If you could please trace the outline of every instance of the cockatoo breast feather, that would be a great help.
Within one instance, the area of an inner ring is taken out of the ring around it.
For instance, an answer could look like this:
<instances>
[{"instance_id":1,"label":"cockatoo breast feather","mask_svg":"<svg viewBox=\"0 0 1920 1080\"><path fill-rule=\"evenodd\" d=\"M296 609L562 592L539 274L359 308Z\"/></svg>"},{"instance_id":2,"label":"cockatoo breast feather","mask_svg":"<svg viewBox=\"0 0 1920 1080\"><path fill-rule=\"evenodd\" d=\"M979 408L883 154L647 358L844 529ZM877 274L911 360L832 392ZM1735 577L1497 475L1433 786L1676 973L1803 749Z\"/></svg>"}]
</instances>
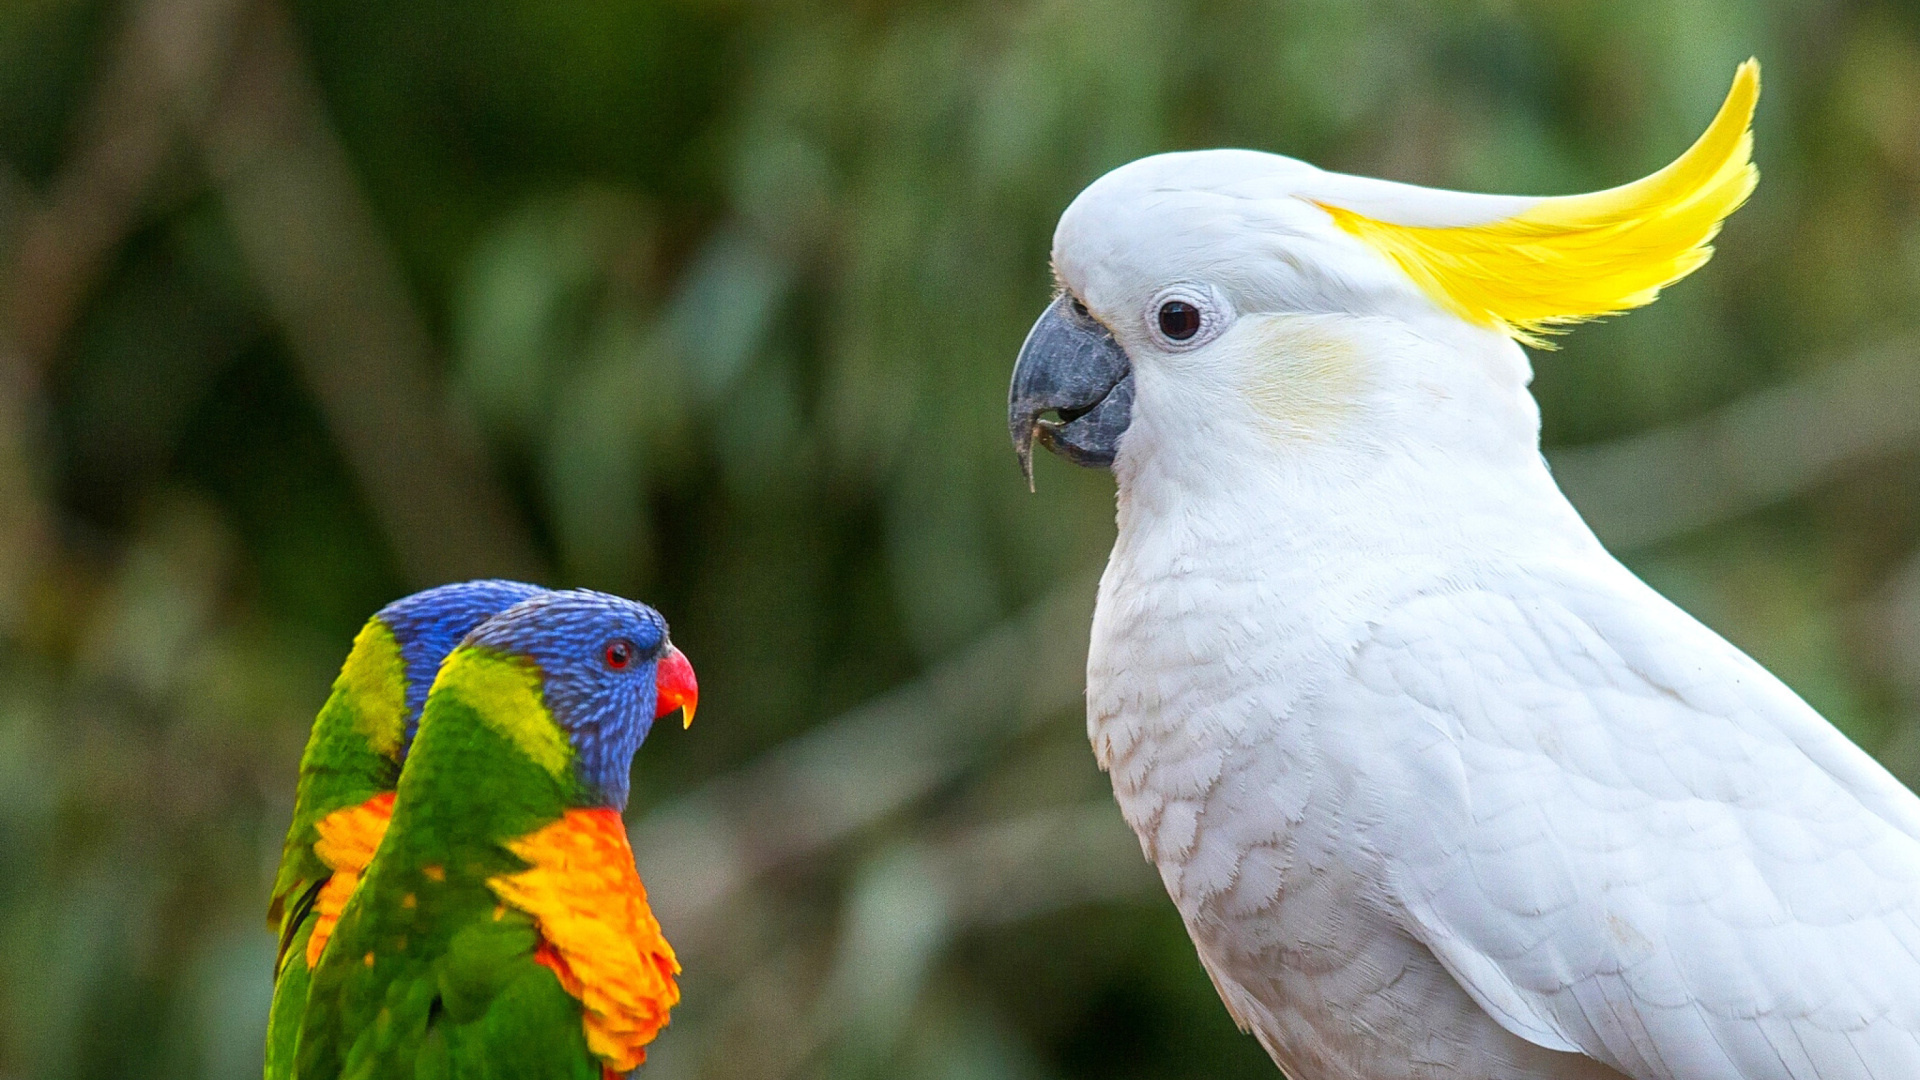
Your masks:
<instances>
[{"instance_id":1,"label":"cockatoo breast feather","mask_svg":"<svg viewBox=\"0 0 1920 1080\"><path fill-rule=\"evenodd\" d=\"M1456 546L1359 540L1217 500L1125 525L1100 592L1089 662L1089 732L1118 798L1231 1008L1296 1075L1315 1078L1634 1076L1638 1080L1778 1080L1837 1075L1881 1080L1920 1075L1920 802L1766 671L1599 553L1544 522L1459 537ZM1417 513L1385 514L1390 535L1421 531Z\"/></svg>"}]
</instances>

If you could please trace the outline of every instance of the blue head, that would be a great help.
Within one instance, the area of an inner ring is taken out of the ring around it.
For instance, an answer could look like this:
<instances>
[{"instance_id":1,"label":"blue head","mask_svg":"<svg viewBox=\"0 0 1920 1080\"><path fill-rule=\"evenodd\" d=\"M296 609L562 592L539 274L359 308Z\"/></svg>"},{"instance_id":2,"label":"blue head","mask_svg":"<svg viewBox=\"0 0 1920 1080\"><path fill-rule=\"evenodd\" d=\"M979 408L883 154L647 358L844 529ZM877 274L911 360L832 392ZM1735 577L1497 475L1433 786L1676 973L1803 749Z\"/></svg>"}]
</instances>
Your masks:
<instances>
[{"instance_id":1,"label":"blue head","mask_svg":"<svg viewBox=\"0 0 1920 1080\"><path fill-rule=\"evenodd\" d=\"M421 713L438 669L449 653L480 623L518 603L547 591L537 586L506 580L479 580L440 586L411 594L386 606L374 616L386 625L399 645L405 670L405 700L407 709L403 748L410 746L417 732Z\"/></svg>"},{"instance_id":2,"label":"blue head","mask_svg":"<svg viewBox=\"0 0 1920 1080\"><path fill-rule=\"evenodd\" d=\"M588 590L543 592L510 608L476 627L463 643L532 661L541 673L543 702L573 748L575 773L594 803L624 809L627 801L632 760L656 718L683 707L691 720L696 693L690 665L669 640L667 623L652 607L618 597Z\"/></svg>"}]
</instances>

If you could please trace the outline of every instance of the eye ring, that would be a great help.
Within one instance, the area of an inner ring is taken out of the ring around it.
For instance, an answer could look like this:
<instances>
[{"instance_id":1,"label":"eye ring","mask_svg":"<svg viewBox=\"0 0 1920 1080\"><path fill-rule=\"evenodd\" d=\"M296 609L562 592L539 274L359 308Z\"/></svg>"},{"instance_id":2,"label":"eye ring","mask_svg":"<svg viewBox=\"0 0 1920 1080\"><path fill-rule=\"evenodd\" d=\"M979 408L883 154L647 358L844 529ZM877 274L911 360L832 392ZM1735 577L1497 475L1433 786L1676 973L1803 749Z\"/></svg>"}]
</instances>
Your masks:
<instances>
[{"instance_id":1,"label":"eye ring","mask_svg":"<svg viewBox=\"0 0 1920 1080\"><path fill-rule=\"evenodd\" d=\"M608 668L616 671L625 670L631 666L639 655L639 651L633 643L625 639L616 639L606 645L603 654L603 661Z\"/></svg>"},{"instance_id":2,"label":"eye ring","mask_svg":"<svg viewBox=\"0 0 1920 1080\"><path fill-rule=\"evenodd\" d=\"M1212 340L1230 324L1234 316L1232 309L1217 289L1202 283L1181 283L1163 289L1153 297L1146 312L1149 336L1164 350L1183 351L1196 348Z\"/></svg>"}]
</instances>

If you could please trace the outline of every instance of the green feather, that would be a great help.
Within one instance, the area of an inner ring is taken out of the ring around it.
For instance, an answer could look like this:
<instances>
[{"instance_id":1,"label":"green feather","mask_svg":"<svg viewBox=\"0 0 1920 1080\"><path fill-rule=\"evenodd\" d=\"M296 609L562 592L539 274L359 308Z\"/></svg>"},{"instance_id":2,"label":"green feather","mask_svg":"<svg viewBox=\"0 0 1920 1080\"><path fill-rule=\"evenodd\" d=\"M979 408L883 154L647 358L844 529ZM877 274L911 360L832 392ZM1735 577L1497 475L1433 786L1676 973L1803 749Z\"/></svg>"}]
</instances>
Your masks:
<instances>
[{"instance_id":1,"label":"green feather","mask_svg":"<svg viewBox=\"0 0 1920 1080\"><path fill-rule=\"evenodd\" d=\"M461 647L449 658L430 697L398 791L392 823L314 972L297 1048L299 1080L477 1077L601 1080L601 1067L586 1045L579 1004L533 956L538 940L531 917L500 904L487 880L527 869L503 844L560 818L576 795L570 769L553 769L553 747L566 742L538 697L538 674L528 662Z\"/></svg>"},{"instance_id":2,"label":"green feather","mask_svg":"<svg viewBox=\"0 0 1920 1080\"><path fill-rule=\"evenodd\" d=\"M390 629L377 618L368 621L359 634L327 701L315 721L301 761L293 821L286 838L269 911L270 926L282 936L283 951L290 932L287 902L330 873L314 852L317 823L333 811L362 803L383 791L392 790L400 772L400 754L406 719L405 668L400 649Z\"/></svg>"},{"instance_id":3,"label":"green feather","mask_svg":"<svg viewBox=\"0 0 1920 1080\"><path fill-rule=\"evenodd\" d=\"M265 1080L285 1080L293 1075L295 1045L310 978L303 955L313 928L312 900L331 872L314 851L317 823L333 812L359 804L396 785L406 722L405 669L400 648L391 630L376 617L364 625L313 726L301 762L292 823L287 835L267 917L280 942L266 1049Z\"/></svg>"}]
</instances>

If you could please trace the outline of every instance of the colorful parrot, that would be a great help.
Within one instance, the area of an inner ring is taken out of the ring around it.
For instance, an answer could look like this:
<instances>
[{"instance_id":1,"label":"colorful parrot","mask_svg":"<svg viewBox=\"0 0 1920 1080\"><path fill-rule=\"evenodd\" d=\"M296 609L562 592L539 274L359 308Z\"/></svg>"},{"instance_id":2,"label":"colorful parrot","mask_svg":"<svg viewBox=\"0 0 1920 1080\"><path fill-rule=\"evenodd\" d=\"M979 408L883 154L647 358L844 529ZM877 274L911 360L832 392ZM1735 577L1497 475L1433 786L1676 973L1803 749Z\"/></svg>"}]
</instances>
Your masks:
<instances>
[{"instance_id":1,"label":"colorful parrot","mask_svg":"<svg viewBox=\"0 0 1920 1080\"><path fill-rule=\"evenodd\" d=\"M296 1076L302 1079L423 1077L608 1078L638 1067L678 998L678 964L649 908L622 822L632 760L655 720L680 709L690 725L698 696L693 671L659 614L642 604L581 590L538 594L479 624L441 665L394 797L391 824L314 969L298 1042Z\"/></svg>"},{"instance_id":2,"label":"colorful parrot","mask_svg":"<svg viewBox=\"0 0 1920 1080\"><path fill-rule=\"evenodd\" d=\"M1719 225L1754 189L1750 124L1759 92L1758 64L1746 62L1707 132L1672 164L1644 179L1599 193L1549 198L1471 195L1331 173L1285 157L1234 149L1158 155L1123 166L1088 186L1062 214L1052 248L1061 293L1031 331L1014 368L1009 421L1023 463L1035 443L1116 475L1119 532L1097 596L1087 671L1088 732L1121 809L1162 878L1225 1005L1293 1080L1909 1080L1920 1076L1920 800L1764 668L1641 582L1607 552L1558 489L1542 457L1526 352L1570 324L1639 307L1707 261Z\"/></svg>"},{"instance_id":3,"label":"colorful parrot","mask_svg":"<svg viewBox=\"0 0 1920 1080\"><path fill-rule=\"evenodd\" d=\"M513 581L483 580L442 586L410 595L383 608L362 627L328 699L314 723L300 767L293 820L286 839L269 909L269 925L280 937L266 1051L265 1080L285 1080L292 1075L294 1051L310 973L331 930L387 826L395 786L431 683L444 657L481 621L545 590Z\"/></svg>"}]
</instances>

